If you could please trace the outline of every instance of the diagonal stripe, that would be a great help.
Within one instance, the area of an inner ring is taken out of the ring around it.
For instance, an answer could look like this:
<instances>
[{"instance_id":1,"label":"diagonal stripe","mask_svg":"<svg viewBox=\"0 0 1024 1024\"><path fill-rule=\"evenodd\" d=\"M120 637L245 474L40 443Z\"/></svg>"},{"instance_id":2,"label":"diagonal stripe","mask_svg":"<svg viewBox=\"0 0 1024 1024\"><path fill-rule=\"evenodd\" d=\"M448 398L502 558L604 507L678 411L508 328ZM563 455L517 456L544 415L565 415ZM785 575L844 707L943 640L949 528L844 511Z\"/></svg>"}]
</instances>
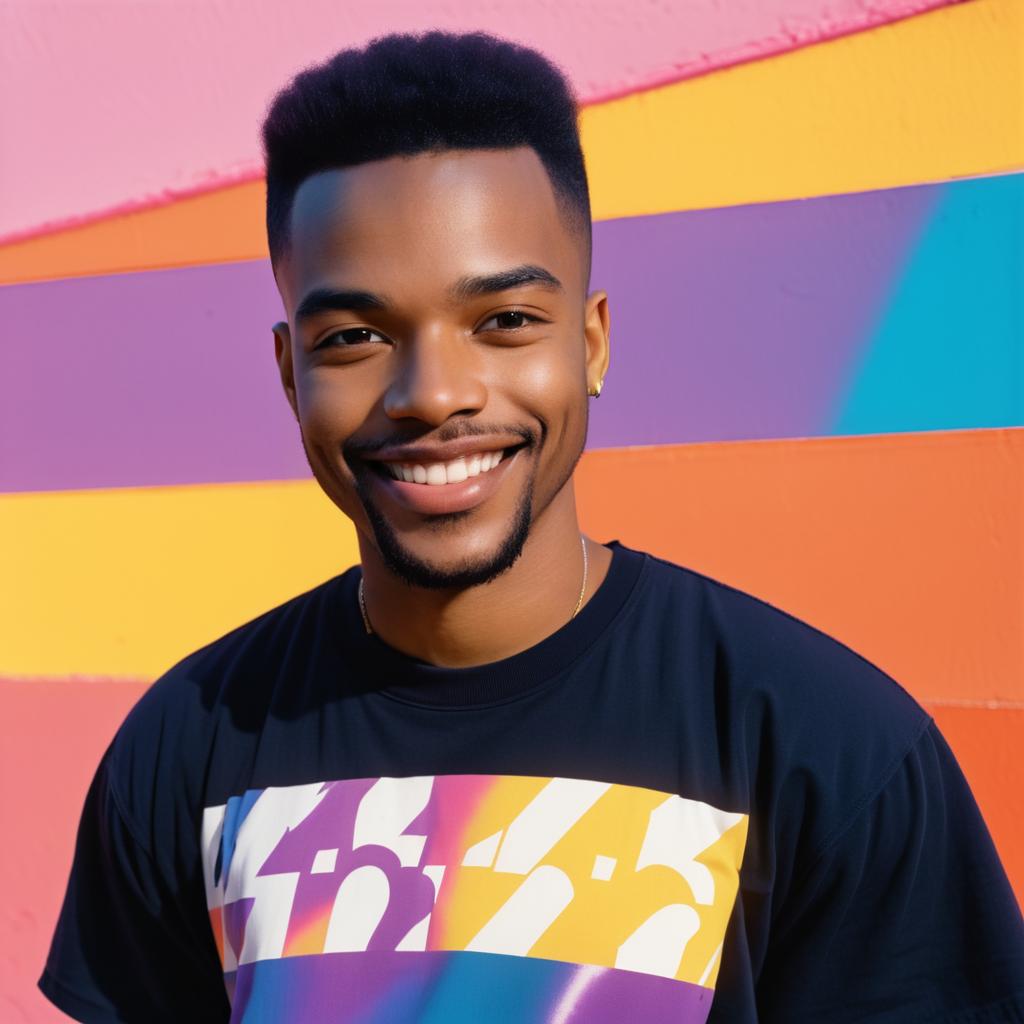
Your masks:
<instances>
[{"instance_id":1,"label":"diagonal stripe","mask_svg":"<svg viewBox=\"0 0 1024 1024\"><path fill-rule=\"evenodd\" d=\"M1024 563L1024 429L930 433L612 450L588 453L576 478L584 527L600 538L614 536L715 577L765 599L843 641L896 678L919 700L974 699L1020 701L1024 696L1024 654L1020 626L1024 618L1024 581L1018 568Z\"/></svg>"},{"instance_id":2,"label":"diagonal stripe","mask_svg":"<svg viewBox=\"0 0 1024 1024\"><path fill-rule=\"evenodd\" d=\"M1021 290L999 285L1014 271L1011 219L1024 176L1005 177L804 201L610 221L596 227L593 284L610 292L613 358L605 392L591 407L590 447L820 435L835 431L836 409L879 331L887 356L870 367L867 401L852 422L857 432L876 433L918 426L933 428L1013 425L1021 421L1017 361ZM7 378L18 383L0 404L0 490L33 490L309 478L296 427L278 384L269 329L282 310L266 263L250 263L19 286L0 290L0 313L11 336L34 339L8 351ZM884 314L909 257L938 204L963 213L938 232L957 244L925 247L933 256L911 268L914 282L894 320ZM904 327L935 305L943 317L925 336ZM941 384L910 404L905 395L925 378ZM988 330L980 341L965 327L985 315ZM944 282L938 303L930 279Z\"/></svg>"},{"instance_id":3,"label":"diagonal stripe","mask_svg":"<svg viewBox=\"0 0 1024 1024\"><path fill-rule=\"evenodd\" d=\"M716 4L650 5L634 12L621 0L592 0L585 14L564 12L542 0L521 0L485 5L428 0L414 5L392 0L340 9L330 0L305 0L289 7L286 32L274 4L104 6L17 4L0 7L0 117L6 133L5 202L0 209L0 236L140 201L159 202L170 193L232 181L261 168L258 125L270 97L292 74L343 47L360 44L399 25L406 32L432 28L486 29L542 49L563 66L586 103L876 25L943 5L940 0L764 0L739 8ZM57 125L60 132L40 131L40 125ZM69 153L74 157L74 175L67 174Z\"/></svg>"},{"instance_id":4,"label":"diagonal stripe","mask_svg":"<svg viewBox=\"0 0 1024 1024\"><path fill-rule=\"evenodd\" d=\"M1018 0L974 0L942 11L730 71L592 106L583 113L582 128L596 219L868 190L1024 167L1024 133L1020 129L1021 69L1016 41L1024 31ZM0 281L8 282L265 257L262 182L252 182L182 200L167 208L141 212L0 248ZM710 5L709 10L734 11L729 5Z\"/></svg>"},{"instance_id":5,"label":"diagonal stripe","mask_svg":"<svg viewBox=\"0 0 1024 1024\"><path fill-rule=\"evenodd\" d=\"M947 185L606 222L596 236L593 285L608 290L612 325L611 366L600 402L591 403L590 447L819 435L831 431L831 408L870 337L891 288L932 209ZM955 262L973 258L987 267L988 249L964 249ZM1000 302L1009 309L1017 299L1008 292ZM875 420L881 424L889 410L879 407Z\"/></svg>"},{"instance_id":6,"label":"diagonal stripe","mask_svg":"<svg viewBox=\"0 0 1024 1024\"><path fill-rule=\"evenodd\" d=\"M354 564L358 557L354 529L313 483L295 483L211 487L165 488L8 496L0 500L0 573L6 584L0 588L0 671L8 675L91 675L153 679L180 657L269 608Z\"/></svg>"},{"instance_id":7,"label":"diagonal stripe","mask_svg":"<svg viewBox=\"0 0 1024 1024\"><path fill-rule=\"evenodd\" d=\"M991 430L791 441L714 444L590 452L576 475L584 526L598 539L616 537L753 592L836 636L890 672L920 700L1024 700L1024 650L1019 639L1024 603L1021 576L1006 569L1024 563L1022 471L1024 467L1024 430ZM18 539L3 551L3 578L15 582L0 590L0 672L16 675L92 674L151 678L198 645L350 565L358 558L352 527L312 483L264 484L8 496L0 500L0 536Z\"/></svg>"},{"instance_id":8,"label":"diagonal stripe","mask_svg":"<svg viewBox=\"0 0 1024 1024\"><path fill-rule=\"evenodd\" d=\"M0 490L100 487L308 477L296 424L278 382L271 327L283 314L268 265L261 262L0 288L0 317L7 318L8 337L23 339L8 349L14 360L5 376L10 388L0 405Z\"/></svg>"},{"instance_id":9,"label":"diagonal stripe","mask_svg":"<svg viewBox=\"0 0 1024 1024\"><path fill-rule=\"evenodd\" d=\"M1024 6L1015 0L977 0L926 16L815 47L595 107L582 124L591 188L602 200L597 216L614 217L893 187L1024 167L1024 133L1021 129L1022 70L1019 41L1024 35Z\"/></svg>"},{"instance_id":10,"label":"diagonal stripe","mask_svg":"<svg viewBox=\"0 0 1024 1024\"><path fill-rule=\"evenodd\" d=\"M842 402L837 404L834 433L851 434L884 431L1024 425L1024 365L1021 361L1024 324L1024 174L963 182L942 191L941 201L918 242L850 381Z\"/></svg>"}]
</instances>

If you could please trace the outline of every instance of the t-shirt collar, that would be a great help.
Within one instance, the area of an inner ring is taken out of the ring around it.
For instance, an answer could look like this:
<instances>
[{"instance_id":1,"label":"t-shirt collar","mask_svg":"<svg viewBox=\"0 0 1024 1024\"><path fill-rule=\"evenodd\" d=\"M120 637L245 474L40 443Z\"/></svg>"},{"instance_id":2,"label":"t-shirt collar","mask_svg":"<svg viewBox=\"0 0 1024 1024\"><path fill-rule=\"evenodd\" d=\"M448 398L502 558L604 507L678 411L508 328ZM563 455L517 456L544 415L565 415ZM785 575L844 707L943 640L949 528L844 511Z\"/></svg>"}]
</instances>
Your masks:
<instances>
[{"instance_id":1,"label":"t-shirt collar","mask_svg":"<svg viewBox=\"0 0 1024 1024\"><path fill-rule=\"evenodd\" d=\"M359 610L357 592L362 570L357 566L336 579L332 595L333 617L340 627L335 634L343 660L358 672L367 686L381 695L409 703L434 707L475 707L516 699L568 668L605 635L637 589L648 557L611 540L612 560L604 581L576 617L530 648L497 662L465 668L448 668L436 666L398 651L373 634L366 633Z\"/></svg>"}]
</instances>

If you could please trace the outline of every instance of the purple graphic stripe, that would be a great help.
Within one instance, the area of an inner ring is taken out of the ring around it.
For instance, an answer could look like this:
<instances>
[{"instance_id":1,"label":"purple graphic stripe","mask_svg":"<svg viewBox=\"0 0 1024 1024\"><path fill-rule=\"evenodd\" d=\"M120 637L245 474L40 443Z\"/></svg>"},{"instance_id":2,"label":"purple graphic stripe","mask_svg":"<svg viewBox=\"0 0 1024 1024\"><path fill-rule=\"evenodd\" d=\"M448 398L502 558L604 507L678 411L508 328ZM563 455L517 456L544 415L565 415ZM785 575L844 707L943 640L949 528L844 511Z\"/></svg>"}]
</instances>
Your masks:
<instances>
[{"instance_id":1,"label":"purple graphic stripe","mask_svg":"<svg viewBox=\"0 0 1024 1024\"><path fill-rule=\"evenodd\" d=\"M592 407L590 447L804 436L829 433L837 396L844 393L912 246L944 186L925 186L845 196L609 221L596 225L593 287L609 291L614 352L605 392ZM295 423L278 384L270 327L282 314L268 264L255 262L19 285L0 289L0 311L8 343L0 417L0 492L305 478L309 476Z\"/></svg>"},{"instance_id":2,"label":"purple graphic stripe","mask_svg":"<svg viewBox=\"0 0 1024 1024\"><path fill-rule=\"evenodd\" d=\"M681 981L610 968L598 968L536 958L465 952L378 952L338 953L267 960L242 966L228 984L234 983L233 1019L260 1022L316 1021L320 1024L412 1024L468 1024L487 1020L491 1024L552 1024L563 1021L585 1021L589 1024L618 1024L631 1019L654 1024L705 1024L714 995L713 990Z\"/></svg>"}]
</instances>

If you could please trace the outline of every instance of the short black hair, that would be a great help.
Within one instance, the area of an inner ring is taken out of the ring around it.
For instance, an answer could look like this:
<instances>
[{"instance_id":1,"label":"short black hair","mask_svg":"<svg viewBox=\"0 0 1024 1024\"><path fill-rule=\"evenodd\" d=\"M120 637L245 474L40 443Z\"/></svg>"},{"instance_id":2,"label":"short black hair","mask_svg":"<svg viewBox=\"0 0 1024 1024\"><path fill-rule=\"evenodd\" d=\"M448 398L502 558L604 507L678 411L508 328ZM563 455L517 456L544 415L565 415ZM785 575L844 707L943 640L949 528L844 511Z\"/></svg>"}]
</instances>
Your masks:
<instances>
[{"instance_id":1,"label":"short black hair","mask_svg":"<svg viewBox=\"0 0 1024 1024\"><path fill-rule=\"evenodd\" d=\"M262 128L267 187L267 233L272 264L287 251L291 206L301 182L318 172L401 155L457 149L533 147L545 168L564 216L583 238L589 272L591 248L591 213L585 165L577 127L578 107L570 84L555 65L535 50L480 32L462 34L434 31L420 34L392 34L377 38L361 49L344 49L328 60L298 74L273 100Z\"/></svg>"}]
</instances>

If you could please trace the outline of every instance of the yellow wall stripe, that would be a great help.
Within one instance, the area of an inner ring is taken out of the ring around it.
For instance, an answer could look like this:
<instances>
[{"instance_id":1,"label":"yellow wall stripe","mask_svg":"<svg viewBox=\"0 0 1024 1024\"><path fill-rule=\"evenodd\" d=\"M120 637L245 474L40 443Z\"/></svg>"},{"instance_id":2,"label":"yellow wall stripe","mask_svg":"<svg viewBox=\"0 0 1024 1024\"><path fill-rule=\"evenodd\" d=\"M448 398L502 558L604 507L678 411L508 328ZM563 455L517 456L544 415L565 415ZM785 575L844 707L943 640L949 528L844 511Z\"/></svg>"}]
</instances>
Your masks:
<instances>
[{"instance_id":1,"label":"yellow wall stripe","mask_svg":"<svg viewBox=\"0 0 1024 1024\"><path fill-rule=\"evenodd\" d=\"M0 673L11 675L105 675L154 678L179 658L230 629L358 562L354 528L312 481L270 483L168 487L4 495L0 503L0 535L4 538L0 564Z\"/></svg>"},{"instance_id":2,"label":"yellow wall stripe","mask_svg":"<svg viewBox=\"0 0 1024 1024\"><path fill-rule=\"evenodd\" d=\"M870 190L1024 167L1024 5L1017 0L977 0L873 30L590 108L582 122L596 217L607 218Z\"/></svg>"},{"instance_id":3,"label":"yellow wall stripe","mask_svg":"<svg viewBox=\"0 0 1024 1024\"><path fill-rule=\"evenodd\" d=\"M600 541L615 538L711 575L777 604L844 641L894 675L919 699L1019 702L1024 696L1024 645L1019 641L1024 592L1019 571L1022 555L1024 429L996 429L610 449L586 452L575 479L584 528ZM311 481L7 495L0 500L0 676L109 675L150 679L192 649L351 565L358 558L353 527Z\"/></svg>"}]
</instances>

